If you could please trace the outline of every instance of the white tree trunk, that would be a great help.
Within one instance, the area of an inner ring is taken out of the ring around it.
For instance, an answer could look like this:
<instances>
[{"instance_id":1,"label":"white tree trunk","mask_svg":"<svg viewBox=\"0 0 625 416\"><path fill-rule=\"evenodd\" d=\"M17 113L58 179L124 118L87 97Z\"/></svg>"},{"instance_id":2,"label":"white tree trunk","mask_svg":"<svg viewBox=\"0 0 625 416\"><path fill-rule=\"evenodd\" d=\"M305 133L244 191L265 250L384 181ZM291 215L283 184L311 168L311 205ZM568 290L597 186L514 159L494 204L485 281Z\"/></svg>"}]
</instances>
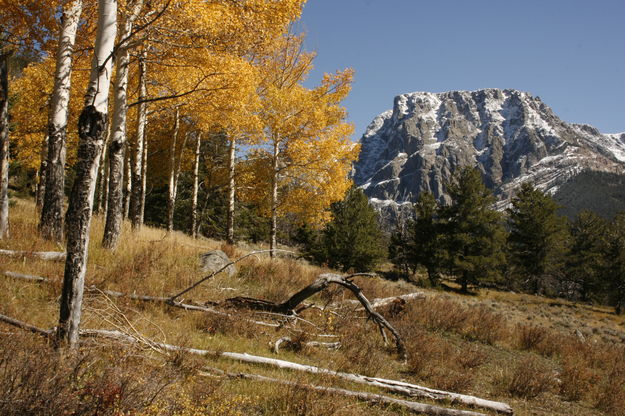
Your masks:
<instances>
[{"instance_id":1,"label":"white tree trunk","mask_svg":"<svg viewBox=\"0 0 625 416\"><path fill-rule=\"evenodd\" d=\"M65 181L66 135L71 87L72 59L74 44L82 10L82 0L73 0L64 7L56 59L55 77L48 123L48 142L46 172L41 175L46 180L39 228L43 237L52 240L61 241L63 237L63 209Z\"/></svg>"},{"instance_id":2,"label":"white tree trunk","mask_svg":"<svg viewBox=\"0 0 625 416\"><path fill-rule=\"evenodd\" d=\"M130 199L132 188L131 155L127 149L125 153L124 176L124 185L123 208L123 218L128 219L129 212L130 206Z\"/></svg>"},{"instance_id":3,"label":"white tree trunk","mask_svg":"<svg viewBox=\"0 0 625 416\"><path fill-rule=\"evenodd\" d=\"M229 171L228 184L228 200L227 223L227 244L234 244L235 241L234 232L235 197L235 168L236 146L236 137L230 137L228 167Z\"/></svg>"},{"instance_id":4,"label":"white tree trunk","mask_svg":"<svg viewBox=\"0 0 625 416\"><path fill-rule=\"evenodd\" d=\"M145 205L147 186L147 180L148 158L148 142L144 134L142 138L143 142L143 153L141 169L141 189L140 208L140 212L139 216L141 226L144 222L145 214ZM147 117L144 126L147 124Z\"/></svg>"},{"instance_id":5,"label":"white tree trunk","mask_svg":"<svg viewBox=\"0 0 625 416\"><path fill-rule=\"evenodd\" d=\"M9 198L8 193L9 171L9 128L8 105L9 98L8 85L8 60L11 53L0 50L0 240L8 238L9 234ZM0 42L0 47L2 47L4 42Z\"/></svg>"},{"instance_id":6,"label":"white tree trunk","mask_svg":"<svg viewBox=\"0 0 625 416\"><path fill-rule=\"evenodd\" d=\"M179 109L176 107L175 113L175 117L173 135L170 150L170 159L169 174L168 189L167 212L167 231L172 233L174 224L174 211L176 196L176 157L177 139L179 132Z\"/></svg>"},{"instance_id":7,"label":"white tree trunk","mask_svg":"<svg viewBox=\"0 0 625 416\"><path fill-rule=\"evenodd\" d=\"M104 234L102 244L104 248L113 249L118 245L125 208L123 197L125 150L126 146L127 101L128 75L130 60L128 45L122 45L116 55L116 75L114 89L114 97L112 127L112 138L108 147L109 151L108 155L109 165L108 201ZM131 35L133 24L137 17L143 4L143 0L138 0L134 2L132 14L125 19L120 36L121 39L127 39Z\"/></svg>"},{"instance_id":8,"label":"white tree trunk","mask_svg":"<svg viewBox=\"0 0 625 416\"><path fill-rule=\"evenodd\" d=\"M147 121L147 105L144 101L147 95L146 80L146 62L147 54L144 50L139 57L139 101L137 119L136 142L133 148L132 166L131 170L132 180L132 186L130 198L130 202L129 215L133 229L139 228L143 222L143 203L145 182L144 181L144 165L146 162L144 157L145 141L145 129Z\"/></svg>"},{"instance_id":9,"label":"white tree trunk","mask_svg":"<svg viewBox=\"0 0 625 416\"><path fill-rule=\"evenodd\" d=\"M194 158L193 181L193 185L191 215L191 234L193 238L197 238L197 208L198 202L199 180L199 167L200 163L201 143L201 139L202 133L198 132L196 136L196 142Z\"/></svg>"},{"instance_id":10,"label":"white tree trunk","mask_svg":"<svg viewBox=\"0 0 625 416\"><path fill-rule=\"evenodd\" d=\"M117 29L117 0L98 0L98 23L94 53L89 84L85 97L85 106L79 118L78 128L80 139L76 169L76 176L70 197L67 218L67 253L61 299L59 322L57 332L57 340L68 344L70 348L75 348L78 341L85 273L87 266L89 237L94 195L99 163L107 127L108 101L112 63L112 57Z\"/></svg>"},{"instance_id":11,"label":"white tree trunk","mask_svg":"<svg viewBox=\"0 0 625 416\"><path fill-rule=\"evenodd\" d=\"M277 247L277 217L278 195L278 190L279 146L279 141L274 137L273 150L272 167L271 212L270 244L270 256L272 259L275 255L274 251Z\"/></svg>"}]
</instances>

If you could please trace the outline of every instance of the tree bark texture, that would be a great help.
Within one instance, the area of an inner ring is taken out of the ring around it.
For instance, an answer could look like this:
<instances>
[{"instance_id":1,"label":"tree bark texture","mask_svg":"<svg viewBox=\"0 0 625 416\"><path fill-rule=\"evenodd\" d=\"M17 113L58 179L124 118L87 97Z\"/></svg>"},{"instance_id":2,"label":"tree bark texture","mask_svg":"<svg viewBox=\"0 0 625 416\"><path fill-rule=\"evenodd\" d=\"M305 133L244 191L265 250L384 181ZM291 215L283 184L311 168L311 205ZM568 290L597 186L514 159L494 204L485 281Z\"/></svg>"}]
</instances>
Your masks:
<instances>
[{"instance_id":1,"label":"tree bark texture","mask_svg":"<svg viewBox=\"0 0 625 416\"><path fill-rule=\"evenodd\" d=\"M121 227L125 212L125 202L123 197L126 138L127 113L128 109L127 102L128 75L130 60L128 45L122 45L118 50L116 56L116 76L114 86L114 95L113 114L111 131L112 135L108 150L109 171L106 218L102 244L104 248L113 249L117 246L121 232ZM138 0L133 4L133 12L125 19L120 36L121 39L126 39L131 35L133 24L139 13L143 2Z\"/></svg>"},{"instance_id":2,"label":"tree bark texture","mask_svg":"<svg viewBox=\"0 0 625 416\"><path fill-rule=\"evenodd\" d=\"M98 5L98 25L90 79L88 89L85 95L85 106L79 118L78 131L80 139L76 167L76 178L71 192L67 217L67 252L60 306L60 313L57 334L57 341L67 343L70 348L75 348L78 342L85 274L87 269L88 249L93 202L100 159L107 127L108 94L110 83L111 66L117 27L117 0L99 0Z\"/></svg>"},{"instance_id":3,"label":"tree bark texture","mask_svg":"<svg viewBox=\"0 0 625 416\"><path fill-rule=\"evenodd\" d=\"M82 10L82 0L75 0L65 6L63 11L62 24L57 52L54 85L48 123L48 140L47 163L45 177L46 183L39 227L41 235L46 239L58 241L63 240L63 209L65 181L66 135L71 87L72 59L77 30Z\"/></svg>"},{"instance_id":4,"label":"tree bark texture","mask_svg":"<svg viewBox=\"0 0 625 416\"><path fill-rule=\"evenodd\" d=\"M230 137L228 167L229 171L228 178L228 200L227 223L227 243L231 245L235 243L234 228L235 202L235 171L236 141L234 136Z\"/></svg>"},{"instance_id":5,"label":"tree bark texture","mask_svg":"<svg viewBox=\"0 0 625 416\"><path fill-rule=\"evenodd\" d=\"M144 179L143 181L144 166L145 128L147 120L147 104L143 101L147 95L146 82L146 53L144 50L139 57L139 95L138 99L140 103L138 106L136 138L136 143L132 148L131 169L132 183L130 199L129 216L133 229L139 228L143 222L143 201Z\"/></svg>"},{"instance_id":6,"label":"tree bark texture","mask_svg":"<svg viewBox=\"0 0 625 416\"><path fill-rule=\"evenodd\" d=\"M278 169L279 165L279 142L275 138L273 146L272 171L271 208L271 216L270 239L270 257L274 258L275 254L274 252L277 247L277 217L278 195L278 179L279 173Z\"/></svg>"},{"instance_id":7,"label":"tree bark texture","mask_svg":"<svg viewBox=\"0 0 625 416\"><path fill-rule=\"evenodd\" d=\"M194 157L193 182L192 200L191 215L191 234L193 238L197 238L197 220L198 214L197 210L198 202L199 180L199 167L200 163L201 143L201 131L196 134L195 152Z\"/></svg>"},{"instance_id":8,"label":"tree bark texture","mask_svg":"<svg viewBox=\"0 0 625 416\"><path fill-rule=\"evenodd\" d=\"M9 171L9 128L8 105L9 98L8 65L8 60L11 53L0 50L0 240L5 239L9 237L9 198L8 193Z\"/></svg>"},{"instance_id":9,"label":"tree bark texture","mask_svg":"<svg viewBox=\"0 0 625 416\"><path fill-rule=\"evenodd\" d=\"M168 189L167 212L167 231L172 233L174 226L174 212L177 188L176 190L177 185L176 180L177 176L176 171L176 157L177 141L180 127L179 114L179 109L176 107L173 133L170 151L170 157L169 176Z\"/></svg>"}]
</instances>

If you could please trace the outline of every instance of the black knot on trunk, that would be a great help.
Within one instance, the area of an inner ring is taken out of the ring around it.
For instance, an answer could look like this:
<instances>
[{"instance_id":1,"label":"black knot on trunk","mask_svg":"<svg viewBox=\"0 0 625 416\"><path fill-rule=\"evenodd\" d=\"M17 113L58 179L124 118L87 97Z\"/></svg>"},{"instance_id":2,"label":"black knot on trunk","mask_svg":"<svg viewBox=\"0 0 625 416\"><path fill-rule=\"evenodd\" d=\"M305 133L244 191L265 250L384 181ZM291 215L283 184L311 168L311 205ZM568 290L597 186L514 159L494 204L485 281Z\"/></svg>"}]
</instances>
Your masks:
<instances>
[{"instance_id":1,"label":"black knot on trunk","mask_svg":"<svg viewBox=\"0 0 625 416\"><path fill-rule=\"evenodd\" d=\"M84 108L79 118L78 127L79 135L81 139L92 138L97 139L102 137L107 125L107 114L99 112L92 104Z\"/></svg>"}]
</instances>

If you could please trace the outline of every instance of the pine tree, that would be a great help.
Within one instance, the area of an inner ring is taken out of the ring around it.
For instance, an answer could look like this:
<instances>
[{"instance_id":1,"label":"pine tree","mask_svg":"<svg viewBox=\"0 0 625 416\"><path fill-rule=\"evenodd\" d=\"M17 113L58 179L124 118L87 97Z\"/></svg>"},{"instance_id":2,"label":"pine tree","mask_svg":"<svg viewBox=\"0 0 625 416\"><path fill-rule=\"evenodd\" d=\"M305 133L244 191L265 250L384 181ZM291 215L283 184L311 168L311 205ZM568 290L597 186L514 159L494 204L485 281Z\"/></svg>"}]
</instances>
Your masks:
<instances>
[{"instance_id":1,"label":"pine tree","mask_svg":"<svg viewBox=\"0 0 625 416\"><path fill-rule=\"evenodd\" d=\"M438 219L439 207L432 193L426 192L422 192L415 206L415 213L416 219L411 224L409 228L410 238L410 244L408 248L409 263L414 267L421 266L426 269L429 280L432 285L438 284L440 264L441 262L441 241L442 237L441 232L440 223Z\"/></svg>"},{"instance_id":2,"label":"pine tree","mask_svg":"<svg viewBox=\"0 0 625 416\"><path fill-rule=\"evenodd\" d=\"M602 288L606 291L609 304L615 307L615 312L619 315L625 311L625 211L617 214L608 230L608 242L605 253L604 271Z\"/></svg>"},{"instance_id":3,"label":"pine tree","mask_svg":"<svg viewBox=\"0 0 625 416\"><path fill-rule=\"evenodd\" d=\"M477 284L482 280L496 276L504 261L502 249L504 241L504 231L501 222L501 215L493 209L494 197L490 191L486 188L482 181L480 172L471 168L464 168L459 172L454 183L449 185L448 192L452 200L451 205L442 208L440 216L442 220L441 229L444 234L446 263L452 273L456 275L462 287L462 291L467 293L469 284Z\"/></svg>"},{"instance_id":4,"label":"pine tree","mask_svg":"<svg viewBox=\"0 0 625 416\"><path fill-rule=\"evenodd\" d=\"M558 206L552 198L541 191L536 189L530 183L525 183L512 201L512 207L508 209L508 225L509 229L508 244L508 262L514 275L527 281L534 292L540 292L541 282L545 275L554 273L561 268L564 257L566 241L566 219L557 215Z\"/></svg>"},{"instance_id":5,"label":"pine tree","mask_svg":"<svg viewBox=\"0 0 625 416\"><path fill-rule=\"evenodd\" d=\"M406 222L400 222L395 230L390 237L388 253L389 258L396 268L400 270L405 279L409 279L411 270L414 270L410 261L409 254L409 247L411 242L408 229L412 222L411 220Z\"/></svg>"},{"instance_id":6,"label":"pine tree","mask_svg":"<svg viewBox=\"0 0 625 416\"><path fill-rule=\"evenodd\" d=\"M607 223L595 213L588 211L581 211L570 227L571 244L566 261L566 279L575 283L583 301L589 301L595 295L600 295L601 273L604 268L604 264L607 240L606 240Z\"/></svg>"},{"instance_id":7,"label":"pine tree","mask_svg":"<svg viewBox=\"0 0 625 416\"><path fill-rule=\"evenodd\" d=\"M332 219L326 226L321 239L322 247L319 259L325 261L331 268L339 268L345 271L352 269L359 272L369 271L381 260L386 257L386 250L383 244L383 237L377 219L377 213L369 204L368 199L360 189L352 188L347 193L343 201L333 203L331 207Z\"/></svg>"}]
</instances>

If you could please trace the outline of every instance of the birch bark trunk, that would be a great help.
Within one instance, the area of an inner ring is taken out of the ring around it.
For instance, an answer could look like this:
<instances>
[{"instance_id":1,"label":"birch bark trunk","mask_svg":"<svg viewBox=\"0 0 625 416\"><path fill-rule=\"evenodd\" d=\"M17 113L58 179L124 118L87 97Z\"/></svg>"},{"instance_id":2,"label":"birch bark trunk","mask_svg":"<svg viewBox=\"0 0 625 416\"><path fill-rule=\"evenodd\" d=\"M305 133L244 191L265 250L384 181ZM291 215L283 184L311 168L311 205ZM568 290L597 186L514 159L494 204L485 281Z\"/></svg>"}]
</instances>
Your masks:
<instances>
[{"instance_id":1,"label":"birch bark trunk","mask_svg":"<svg viewBox=\"0 0 625 416\"><path fill-rule=\"evenodd\" d=\"M63 209L65 181L66 135L71 87L72 61L73 50L82 9L82 0L74 0L63 9L62 25L56 59L55 78L48 123L48 142L46 171L42 176L46 180L39 227L42 237L49 240L61 241L63 237Z\"/></svg>"},{"instance_id":2,"label":"birch bark trunk","mask_svg":"<svg viewBox=\"0 0 625 416\"><path fill-rule=\"evenodd\" d=\"M8 84L8 60L11 53L0 50L0 240L5 239L9 237L9 198L8 193L9 171L9 128L8 105L9 97ZM0 42L0 47L2 47L4 42Z\"/></svg>"},{"instance_id":3,"label":"birch bark trunk","mask_svg":"<svg viewBox=\"0 0 625 416\"><path fill-rule=\"evenodd\" d=\"M191 234L193 238L197 238L197 208L198 202L199 180L199 167L200 163L201 143L201 137L202 135L200 131L196 136L195 150L194 159L193 182L192 200L191 217Z\"/></svg>"},{"instance_id":4,"label":"birch bark trunk","mask_svg":"<svg viewBox=\"0 0 625 416\"><path fill-rule=\"evenodd\" d=\"M114 89L114 96L112 134L111 142L108 147L109 172L108 187L108 201L102 247L109 249L115 249L119 241L125 208L123 196L125 150L126 146L127 100L128 75L130 60L128 44L120 46L116 55L116 75ZM137 0L132 7L132 12L125 20L122 29L120 39L128 39L132 32L133 23L138 16L143 4L143 0Z\"/></svg>"},{"instance_id":5,"label":"birch bark trunk","mask_svg":"<svg viewBox=\"0 0 625 416\"><path fill-rule=\"evenodd\" d=\"M146 81L146 62L147 54L144 50L139 57L139 100L137 120L136 141L133 151L131 174L132 176L132 188L130 198L130 202L129 215L133 229L139 229L143 222L143 216L144 178L144 166L145 160L144 156L145 142L145 128L147 121L147 105L144 101L147 94Z\"/></svg>"},{"instance_id":6,"label":"birch bark trunk","mask_svg":"<svg viewBox=\"0 0 625 416\"><path fill-rule=\"evenodd\" d=\"M175 116L174 128L171 147L170 150L170 163L168 189L167 212L167 231L172 233L174 225L174 213L176 194L176 159L177 137L179 133L179 129L180 125L179 120L179 109L176 107Z\"/></svg>"},{"instance_id":7,"label":"birch bark trunk","mask_svg":"<svg viewBox=\"0 0 625 416\"><path fill-rule=\"evenodd\" d=\"M273 146L272 173L271 207L271 218L270 241L270 257L275 258L275 250L277 247L277 215L278 193L279 155L279 141L275 139Z\"/></svg>"},{"instance_id":8,"label":"birch bark trunk","mask_svg":"<svg viewBox=\"0 0 625 416\"><path fill-rule=\"evenodd\" d=\"M56 336L57 342L64 342L71 348L76 348L78 342L85 274L87 266L90 226L97 175L108 119L108 95L112 65L112 57L117 29L117 0L98 0L98 23L94 53L89 84L85 97L85 106L79 118L78 129L80 138L76 168L76 176L70 197L67 218L67 252L60 306L59 322Z\"/></svg>"},{"instance_id":9,"label":"birch bark trunk","mask_svg":"<svg viewBox=\"0 0 625 416\"><path fill-rule=\"evenodd\" d=\"M123 208L123 218L128 219L130 204L130 198L132 190L131 165L131 149L129 152L128 148L125 153L124 178L124 185Z\"/></svg>"},{"instance_id":10,"label":"birch bark trunk","mask_svg":"<svg viewBox=\"0 0 625 416\"><path fill-rule=\"evenodd\" d=\"M141 188L140 211L139 217L141 226L144 223L145 205L147 187L147 180L148 158L148 142L143 134L143 152L141 172ZM146 118L146 122L144 125L148 123Z\"/></svg>"},{"instance_id":11,"label":"birch bark trunk","mask_svg":"<svg viewBox=\"0 0 625 416\"><path fill-rule=\"evenodd\" d=\"M9 58L12 52L0 51L0 240L4 239L9 237ZM3 46L2 41L0 47Z\"/></svg>"},{"instance_id":12,"label":"birch bark trunk","mask_svg":"<svg viewBox=\"0 0 625 416\"><path fill-rule=\"evenodd\" d=\"M231 245L235 243L234 228L235 200L235 167L236 145L235 137L230 137L228 166L229 170L228 195L227 227L227 243Z\"/></svg>"}]
</instances>

